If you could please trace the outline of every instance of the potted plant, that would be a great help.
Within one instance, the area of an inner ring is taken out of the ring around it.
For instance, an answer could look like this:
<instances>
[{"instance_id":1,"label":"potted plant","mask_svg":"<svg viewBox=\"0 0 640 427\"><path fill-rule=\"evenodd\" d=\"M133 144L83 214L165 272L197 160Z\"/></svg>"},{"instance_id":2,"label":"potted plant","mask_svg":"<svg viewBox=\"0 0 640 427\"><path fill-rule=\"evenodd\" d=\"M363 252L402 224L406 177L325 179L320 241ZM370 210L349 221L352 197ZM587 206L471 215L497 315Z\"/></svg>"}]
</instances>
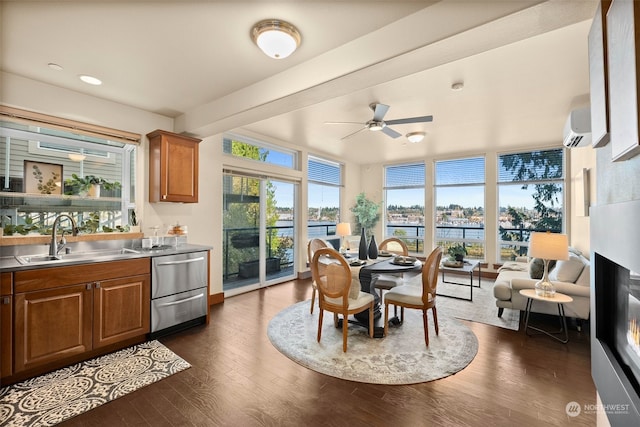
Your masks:
<instances>
[{"instance_id":1,"label":"potted plant","mask_svg":"<svg viewBox=\"0 0 640 427\"><path fill-rule=\"evenodd\" d=\"M380 205L366 198L365 193L360 193L356 198L356 205L351 208L351 211L356 218L357 229L357 233L360 234L362 228L369 231L370 233L380 219L380 213L379 211Z\"/></svg>"},{"instance_id":2,"label":"potted plant","mask_svg":"<svg viewBox=\"0 0 640 427\"><path fill-rule=\"evenodd\" d=\"M455 260L457 262L462 262L464 259L464 257L467 253L466 248L461 244L457 243L449 247L448 252L447 252L451 259Z\"/></svg>"},{"instance_id":3,"label":"potted plant","mask_svg":"<svg viewBox=\"0 0 640 427\"><path fill-rule=\"evenodd\" d=\"M71 178L67 178L65 181L65 193L70 195L77 194L81 196L86 196L87 194L91 197L100 197L100 188L104 188L106 190L112 190L121 188L121 185L118 181L110 182L102 178L94 175L86 175L83 179L74 173Z\"/></svg>"}]
</instances>

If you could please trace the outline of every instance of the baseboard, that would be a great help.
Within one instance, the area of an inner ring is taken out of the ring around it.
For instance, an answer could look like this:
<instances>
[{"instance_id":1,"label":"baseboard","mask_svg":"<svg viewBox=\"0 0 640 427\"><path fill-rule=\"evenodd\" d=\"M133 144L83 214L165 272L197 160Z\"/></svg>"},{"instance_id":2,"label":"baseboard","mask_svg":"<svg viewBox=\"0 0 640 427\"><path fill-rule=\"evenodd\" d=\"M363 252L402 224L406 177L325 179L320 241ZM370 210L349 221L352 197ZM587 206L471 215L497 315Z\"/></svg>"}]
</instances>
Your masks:
<instances>
[{"instance_id":1,"label":"baseboard","mask_svg":"<svg viewBox=\"0 0 640 427\"><path fill-rule=\"evenodd\" d=\"M224 302L224 293L219 293L217 294L209 295L208 302L210 307L211 306L215 304L219 304Z\"/></svg>"}]
</instances>

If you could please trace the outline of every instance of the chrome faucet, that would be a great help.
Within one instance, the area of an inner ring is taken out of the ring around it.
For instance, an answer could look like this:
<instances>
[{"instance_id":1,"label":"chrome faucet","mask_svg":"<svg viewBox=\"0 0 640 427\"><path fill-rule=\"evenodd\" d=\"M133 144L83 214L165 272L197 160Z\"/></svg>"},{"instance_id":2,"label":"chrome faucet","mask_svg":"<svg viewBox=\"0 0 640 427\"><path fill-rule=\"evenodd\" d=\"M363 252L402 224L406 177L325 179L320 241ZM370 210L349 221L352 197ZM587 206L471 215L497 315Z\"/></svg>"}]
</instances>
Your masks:
<instances>
[{"instance_id":1,"label":"chrome faucet","mask_svg":"<svg viewBox=\"0 0 640 427\"><path fill-rule=\"evenodd\" d=\"M52 235L52 239L50 243L49 254L51 256L57 256L59 250L63 248L66 244L66 240L64 237L64 230L62 236L60 242L57 241L57 228L60 220L66 217L71 221L72 227L72 235L76 236L78 231L76 224L73 218L66 214L59 214L55 219L53 224Z\"/></svg>"}]
</instances>

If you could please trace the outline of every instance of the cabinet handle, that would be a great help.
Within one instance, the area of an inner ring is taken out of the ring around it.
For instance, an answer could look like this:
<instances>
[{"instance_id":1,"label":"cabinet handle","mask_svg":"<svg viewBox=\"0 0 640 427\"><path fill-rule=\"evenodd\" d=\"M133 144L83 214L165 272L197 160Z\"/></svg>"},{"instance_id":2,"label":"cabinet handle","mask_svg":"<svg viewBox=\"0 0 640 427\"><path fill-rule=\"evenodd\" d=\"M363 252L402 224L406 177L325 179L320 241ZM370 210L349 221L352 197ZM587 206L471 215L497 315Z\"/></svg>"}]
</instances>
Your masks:
<instances>
[{"instance_id":1,"label":"cabinet handle","mask_svg":"<svg viewBox=\"0 0 640 427\"><path fill-rule=\"evenodd\" d=\"M6 305L10 304L11 300L10 301L10 297L3 297L2 300L2 304Z\"/></svg>"},{"instance_id":2,"label":"cabinet handle","mask_svg":"<svg viewBox=\"0 0 640 427\"><path fill-rule=\"evenodd\" d=\"M98 289L101 287L101 283L99 282L95 282L95 288Z\"/></svg>"},{"instance_id":3,"label":"cabinet handle","mask_svg":"<svg viewBox=\"0 0 640 427\"><path fill-rule=\"evenodd\" d=\"M88 284L86 284L86 290L91 290L92 288L92 284L90 283Z\"/></svg>"},{"instance_id":4,"label":"cabinet handle","mask_svg":"<svg viewBox=\"0 0 640 427\"><path fill-rule=\"evenodd\" d=\"M204 293L200 293L200 294L180 300L175 301L166 303L158 304L157 303L157 307L164 307L171 306L191 301L204 297Z\"/></svg>"},{"instance_id":5,"label":"cabinet handle","mask_svg":"<svg viewBox=\"0 0 640 427\"><path fill-rule=\"evenodd\" d=\"M199 258L195 258L183 260L174 261L158 262L157 265L158 266L174 265L179 264L186 264L200 261L204 261L204 257L197 257Z\"/></svg>"}]
</instances>

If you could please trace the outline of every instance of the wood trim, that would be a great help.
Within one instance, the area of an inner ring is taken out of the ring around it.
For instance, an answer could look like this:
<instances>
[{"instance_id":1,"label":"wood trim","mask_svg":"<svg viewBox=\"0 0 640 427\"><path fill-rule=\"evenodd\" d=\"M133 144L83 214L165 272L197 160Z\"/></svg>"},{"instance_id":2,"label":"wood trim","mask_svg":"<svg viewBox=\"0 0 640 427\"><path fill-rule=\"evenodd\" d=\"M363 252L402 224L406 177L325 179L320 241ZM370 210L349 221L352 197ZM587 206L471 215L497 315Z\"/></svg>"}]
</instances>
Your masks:
<instances>
[{"instance_id":1,"label":"wood trim","mask_svg":"<svg viewBox=\"0 0 640 427\"><path fill-rule=\"evenodd\" d=\"M15 123L35 125L43 125L49 128L57 129L94 137L103 138L128 144L140 144L141 138L140 134L120 130L76 121L20 109L3 105L0 105L0 116L2 116L7 120Z\"/></svg>"},{"instance_id":2,"label":"wood trim","mask_svg":"<svg viewBox=\"0 0 640 427\"><path fill-rule=\"evenodd\" d=\"M121 240L126 239L136 239L144 237L143 232L136 233L128 232L126 233L116 232L110 233L102 233L84 234L76 236L64 235L68 243L83 241ZM40 235L36 236L30 235L25 236L21 235L14 236L0 236L0 246L15 246L22 245L45 244L51 243L51 235Z\"/></svg>"},{"instance_id":3,"label":"wood trim","mask_svg":"<svg viewBox=\"0 0 640 427\"><path fill-rule=\"evenodd\" d=\"M211 306L217 304L224 303L224 293L216 293L218 294L209 295L209 300L208 298L209 306Z\"/></svg>"},{"instance_id":4,"label":"wood trim","mask_svg":"<svg viewBox=\"0 0 640 427\"><path fill-rule=\"evenodd\" d=\"M36 291L92 282L97 281L132 276L150 274L151 263L149 258L137 258L139 259L102 262L69 266L51 267L20 271L14 272L14 283L15 293Z\"/></svg>"}]
</instances>

